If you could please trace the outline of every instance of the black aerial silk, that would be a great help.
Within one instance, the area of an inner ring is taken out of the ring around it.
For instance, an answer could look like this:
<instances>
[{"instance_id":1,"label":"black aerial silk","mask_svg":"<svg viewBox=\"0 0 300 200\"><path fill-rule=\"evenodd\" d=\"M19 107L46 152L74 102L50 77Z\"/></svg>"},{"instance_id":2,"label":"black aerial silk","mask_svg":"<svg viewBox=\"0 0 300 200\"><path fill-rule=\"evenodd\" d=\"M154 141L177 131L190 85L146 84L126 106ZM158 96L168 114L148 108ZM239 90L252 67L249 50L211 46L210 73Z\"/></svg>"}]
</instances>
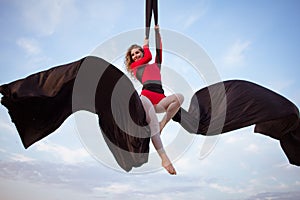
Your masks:
<instances>
[{"instance_id":1,"label":"black aerial silk","mask_svg":"<svg viewBox=\"0 0 300 200\"><path fill-rule=\"evenodd\" d=\"M158 25L158 4L157 0L146 0L145 5L145 32L146 38L149 38L152 14L153 12L154 17L154 21L155 25Z\"/></svg>"},{"instance_id":2,"label":"black aerial silk","mask_svg":"<svg viewBox=\"0 0 300 200\"><path fill-rule=\"evenodd\" d=\"M117 162L125 171L129 171L134 167L138 167L148 161L150 130L147 125L142 104L138 95L129 79L113 65L100 58L89 56L77 61L49 69L10 83L0 86L0 91L3 95L1 103L7 108L11 118L17 129L25 149L53 132L73 113L80 110L87 110L98 115L100 128L107 144ZM251 125L255 125L255 131L271 137L278 140L290 163L300 166L300 135L299 112L296 106L286 98L266 88L251 82L240 80L229 80L205 87L196 92L193 96L187 111L181 108L179 112L174 116L173 120L179 122L184 129L191 133L205 135L214 135L224 133ZM91 98L88 94L94 83L91 76L99 77L95 91L95 95ZM78 79L82 79L78 88ZM82 76L87 71L86 75Z\"/></svg>"},{"instance_id":3,"label":"black aerial silk","mask_svg":"<svg viewBox=\"0 0 300 200\"><path fill-rule=\"evenodd\" d=\"M150 130L146 122L145 115L141 101L131 82L122 72L112 65L100 58L90 56L71 63L51 68L51 69L37 73L22 79L6 84L0 86L0 91L3 95L1 102L8 110L9 114L17 129L25 149L53 132L73 113L80 110L86 110L97 114L99 118L99 123L105 140L119 165L126 171L130 171L133 167L137 167L148 161ZM74 95L73 90L76 78L81 80L80 84L76 89L76 95ZM92 77L99 75L99 81L96 86L93 86ZM96 88L93 98L87 95L92 86ZM129 121L133 121L136 125L127 126ZM112 108L117 109L119 114L113 113ZM113 95L121 97L119 98L112 98ZM118 89L115 88L118 83Z\"/></svg>"},{"instance_id":4,"label":"black aerial silk","mask_svg":"<svg viewBox=\"0 0 300 200\"><path fill-rule=\"evenodd\" d=\"M210 136L231 131L252 125L255 125L254 132L266 135L278 140L290 163L295 165L300 166L300 127L299 110L293 103L284 97L266 88L252 82L241 80L229 80L208 86L198 91L193 95L188 111L182 109L174 116L173 120L179 122L183 128L187 130L188 132Z\"/></svg>"},{"instance_id":5,"label":"black aerial silk","mask_svg":"<svg viewBox=\"0 0 300 200\"><path fill-rule=\"evenodd\" d=\"M152 16L152 12L154 15L154 21L155 25L158 25L158 0L146 0L145 5L145 38L147 39L149 38L151 22ZM155 29L155 36L156 52L155 63L157 63L159 68L161 68L162 58L162 42L160 33L158 29Z\"/></svg>"}]
</instances>

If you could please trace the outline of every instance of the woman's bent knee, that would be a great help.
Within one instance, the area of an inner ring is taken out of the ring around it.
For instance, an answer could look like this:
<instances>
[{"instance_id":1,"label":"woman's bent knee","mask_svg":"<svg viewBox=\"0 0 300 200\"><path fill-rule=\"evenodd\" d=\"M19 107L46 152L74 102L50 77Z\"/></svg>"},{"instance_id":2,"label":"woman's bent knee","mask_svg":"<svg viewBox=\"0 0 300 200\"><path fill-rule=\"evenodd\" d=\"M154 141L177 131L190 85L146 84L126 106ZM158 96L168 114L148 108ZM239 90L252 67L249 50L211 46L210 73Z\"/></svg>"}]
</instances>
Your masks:
<instances>
[{"instance_id":1,"label":"woman's bent knee","mask_svg":"<svg viewBox=\"0 0 300 200\"><path fill-rule=\"evenodd\" d=\"M181 106L184 100L184 96L182 94L178 93L174 95L176 95L176 98L178 102L180 105Z\"/></svg>"}]
</instances>

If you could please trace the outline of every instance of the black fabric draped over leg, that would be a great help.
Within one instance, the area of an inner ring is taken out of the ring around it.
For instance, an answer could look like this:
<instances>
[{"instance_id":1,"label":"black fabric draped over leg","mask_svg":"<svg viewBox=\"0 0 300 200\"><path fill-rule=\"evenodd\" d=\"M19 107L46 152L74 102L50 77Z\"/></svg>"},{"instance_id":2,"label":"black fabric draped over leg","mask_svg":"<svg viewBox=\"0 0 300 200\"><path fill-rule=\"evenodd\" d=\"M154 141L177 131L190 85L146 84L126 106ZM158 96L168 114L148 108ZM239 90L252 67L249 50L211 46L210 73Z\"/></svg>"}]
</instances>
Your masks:
<instances>
[{"instance_id":1,"label":"black fabric draped over leg","mask_svg":"<svg viewBox=\"0 0 300 200\"><path fill-rule=\"evenodd\" d=\"M80 110L84 110L92 112L98 115L99 119L99 124L106 142L117 162L125 171L129 171L134 167L140 166L148 161L150 135L150 131L147 125L143 108L141 101L131 82L122 72L112 65L100 58L90 56L71 63L59 66L40 72L19 80L6 84L0 86L0 91L3 95L1 103L7 108L12 121L15 124L25 149L52 133L73 113ZM91 97L85 94L92 88L90 76L101 75L98 79L94 96ZM72 91L77 80L81 79L80 85L77 84L76 91ZM113 110L119 110L118 115L114 114ZM129 122L134 125L128 127ZM118 83L118 89L114 88ZM113 95L118 98L112 98Z\"/></svg>"},{"instance_id":2,"label":"black fabric draped over leg","mask_svg":"<svg viewBox=\"0 0 300 200\"><path fill-rule=\"evenodd\" d=\"M181 108L172 120L179 122L181 126L191 133L206 135L215 135L231 131L255 124L254 132L264 134L280 141L281 146L285 153L290 163L300 166L300 121L298 108L290 101L284 97L268 89L257 84L241 80L230 80L217 83L204 88L196 92L192 98L188 111Z\"/></svg>"}]
</instances>

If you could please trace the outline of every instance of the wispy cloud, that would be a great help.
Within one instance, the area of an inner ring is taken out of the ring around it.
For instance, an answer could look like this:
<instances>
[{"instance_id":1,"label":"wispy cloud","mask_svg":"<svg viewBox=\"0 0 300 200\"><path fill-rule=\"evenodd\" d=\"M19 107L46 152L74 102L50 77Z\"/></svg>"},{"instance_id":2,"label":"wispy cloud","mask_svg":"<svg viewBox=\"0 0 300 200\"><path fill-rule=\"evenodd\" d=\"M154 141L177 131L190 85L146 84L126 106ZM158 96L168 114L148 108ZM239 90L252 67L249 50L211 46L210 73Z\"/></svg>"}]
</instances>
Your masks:
<instances>
[{"instance_id":1,"label":"wispy cloud","mask_svg":"<svg viewBox=\"0 0 300 200\"><path fill-rule=\"evenodd\" d=\"M113 22L118 19L121 15L123 9L124 3L125 2L121 0L107 1L105 2L97 0L92 0L88 3L84 3L82 8L87 12L87 15L84 17L88 17L92 20L96 20L95 21L99 20L102 21L104 20L110 22L110 23Z\"/></svg>"},{"instance_id":2,"label":"wispy cloud","mask_svg":"<svg viewBox=\"0 0 300 200\"><path fill-rule=\"evenodd\" d=\"M113 183L107 186L101 187L95 187L93 190L97 192L106 193L123 193L132 192L135 190L127 183L128 184L124 183Z\"/></svg>"},{"instance_id":3,"label":"wispy cloud","mask_svg":"<svg viewBox=\"0 0 300 200\"><path fill-rule=\"evenodd\" d=\"M23 49L26 53L26 54L30 56L31 55L36 55L40 53L41 53L41 49L40 49L38 41L32 38L19 38L16 43L17 43L17 45Z\"/></svg>"},{"instance_id":4,"label":"wispy cloud","mask_svg":"<svg viewBox=\"0 0 300 200\"><path fill-rule=\"evenodd\" d=\"M246 191L244 190L239 187L238 188L236 187L232 187L224 185L221 185L217 183L211 183L213 184L208 185L212 188L224 193L231 194L243 193Z\"/></svg>"},{"instance_id":5,"label":"wispy cloud","mask_svg":"<svg viewBox=\"0 0 300 200\"><path fill-rule=\"evenodd\" d=\"M92 188L107 185L107 183L114 179L113 177L114 171L109 171L105 173L102 173L103 167L96 165L89 165L85 164L77 165L64 164L60 163L45 162L31 161L30 162L12 161L8 162L0 161L0 178L3 178L7 180L19 180L23 182L30 182L38 184L45 184L51 188L55 188L59 185L59 188L67 188L72 189L75 193L82 192L86 192L90 193Z\"/></svg>"},{"instance_id":6,"label":"wispy cloud","mask_svg":"<svg viewBox=\"0 0 300 200\"><path fill-rule=\"evenodd\" d=\"M56 144L48 143L41 141L36 145L36 149L37 151L49 153L53 155L59 159L60 160L67 164L74 164L79 163L85 161L85 159L89 158L90 156L87 151L83 148L77 149L70 149L66 147Z\"/></svg>"},{"instance_id":7,"label":"wispy cloud","mask_svg":"<svg viewBox=\"0 0 300 200\"><path fill-rule=\"evenodd\" d=\"M21 162L28 162L36 160L32 158L24 155L22 154L21 154L14 153L10 155L10 159L14 161Z\"/></svg>"},{"instance_id":8,"label":"wispy cloud","mask_svg":"<svg viewBox=\"0 0 300 200\"><path fill-rule=\"evenodd\" d=\"M289 89L290 88L298 81L292 79L288 80L284 79L284 80L277 79L275 80L271 80L270 83L270 88L271 86L272 90L274 90L280 93L281 92L282 92Z\"/></svg>"},{"instance_id":9,"label":"wispy cloud","mask_svg":"<svg viewBox=\"0 0 300 200\"><path fill-rule=\"evenodd\" d=\"M248 152L257 153L259 152L259 147L255 144L248 144L250 145L246 146L244 150Z\"/></svg>"},{"instance_id":10,"label":"wispy cloud","mask_svg":"<svg viewBox=\"0 0 300 200\"><path fill-rule=\"evenodd\" d=\"M0 121L0 128L2 131L2 133L15 133L15 128L13 124L12 123L8 123L1 120Z\"/></svg>"},{"instance_id":11,"label":"wispy cloud","mask_svg":"<svg viewBox=\"0 0 300 200\"><path fill-rule=\"evenodd\" d=\"M64 20L73 12L74 4L74 0L48 0L38 1L30 0L25 2L21 1L17 3L21 12L22 19L23 19L26 26L40 35L50 35L54 33L58 25Z\"/></svg>"},{"instance_id":12,"label":"wispy cloud","mask_svg":"<svg viewBox=\"0 0 300 200\"><path fill-rule=\"evenodd\" d=\"M206 14L208 10L210 5L210 1L208 0L200 0L192 3L182 4L178 7L174 7L168 8L173 10L171 11L177 14L172 17L172 23L176 23L177 24L181 26L179 27L185 30L188 29L192 27ZM170 2L169 4L173 4L173 1L172 3Z\"/></svg>"},{"instance_id":13,"label":"wispy cloud","mask_svg":"<svg viewBox=\"0 0 300 200\"><path fill-rule=\"evenodd\" d=\"M246 41L236 40L228 49L224 57L224 63L229 66L239 66L245 63L245 54L246 52L249 48L251 44L251 42L250 41Z\"/></svg>"},{"instance_id":14,"label":"wispy cloud","mask_svg":"<svg viewBox=\"0 0 300 200\"><path fill-rule=\"evenodd\" d=\"M196 14L192 14L185 17L185 20L183 26L184 29L188 29L190 27L196 22L199 20L202 15L201 13L194 13Z\"/></svg>"},{"instance_id":15,"label":"wispy cloud","mask_svg":"<svg viewBox=\"0 0 300 200\"><path fill-rule=\"evenodd\" d=\"M225 138L224 141L226 144L231 144L231 145L235 144L239 144L243 142L249 142L247 141L249 134L248 136L249 130L250 129L245 129L241 130L237 130L233 133L229 135L229 134L224 137Z\"/></svg>"},{"instance_id":16,"label":"wispy cloud","mask_svg":"<svg viewBox=\"0 0 300 200\"><path fill-rule=\"evenodd\" d=\"M37 36L49 36L54 34L59 29L63 29L69 31L64 28L68 27L72 27L72 25L78 26L77 22L79 21L82 23L81 26L93 24L99 24L99 26L108 24L114 26L114 22L120 17L123 7L124 2L120 0L108 1L103 1L91 0L88 2L79 2L75 0L43 0L41 1L29 0L25 2L21 1L16 1L17 6L20 11L20 15L23 22L25 26ZM92 29L97 27L88 27Z\"/></svg>"},{"instance_id":17,"label":"wispy cloud","mask_svg":"<svg viewBox=\"0 0 300 200\"><path fill-rule=\"evenodd\" d=\"M225 143L234 144L240 141L240 138L238 137L228 137L225 141Z\"/></svg>"},{"instance_id":18,"label":"wispy cloud","mask_svg":"<svg viewBox=\"0 0 300 200\"><path fill-rule=\"evenodd\" d=\"M266 192L257 194L252 196L246 199L249 200L253 199L264 200L294 200L299 199L300 195L300 192L298 191L292 191L288 192Z\"/></svg>"},{"instance_id":19,"label":"wispy cloud","mask_svg":"<svg viewBox=\"0 0 300 200\"><path fill-rule=\"evenodd\" d=\"M6 162L0 161L0 178L7 180L18 180L25 183L29 182L37 184L43 184L52 190L66 188L70 189L75 194L82 194L89 195L100 198L146 199L154 199L160 197L160 199L194 199L199 196L199 191L205 194L198 199L212 199L205 196L206 191L215 192L221 197L241 196L246 198L249 193L249 199L267 199L272 196L275 199L297 199L299 192L293 192L291 188L277 188L281 184L272 185L267 179L262 178L265 182L259 182L260 179L254 179L243 184L232 180L220 179L213 176L199 176L196 170L193 173L184 175L180 174L174 177L167 174L155 173L157 174L146 174L134 176L117 172L113 170L107 170L100 165L88 165L84 164L76 165L35 161L31 162L22 162L16 161ZM278 192L262 193L256 194L263 188L269 191L276 191L276 189L284 189L285 192L291 190L291 193L283 192ZM200 171L207 171L207 168L200 168ZM271 182L272 184L277 179L272 179ZM281 197L291 197L289 198L279 198Z\"/></svg>"}]
</instances>

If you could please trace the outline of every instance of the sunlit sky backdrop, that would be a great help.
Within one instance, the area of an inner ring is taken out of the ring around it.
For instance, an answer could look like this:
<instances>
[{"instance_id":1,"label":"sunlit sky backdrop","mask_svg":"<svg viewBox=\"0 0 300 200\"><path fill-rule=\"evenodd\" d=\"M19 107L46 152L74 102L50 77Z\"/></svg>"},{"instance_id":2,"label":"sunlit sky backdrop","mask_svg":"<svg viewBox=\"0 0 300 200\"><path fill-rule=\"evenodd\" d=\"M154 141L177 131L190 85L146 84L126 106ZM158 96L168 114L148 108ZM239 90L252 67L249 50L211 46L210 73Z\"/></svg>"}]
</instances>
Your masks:
<instances>
[{"instance_id":1,"label":"sunlit sky backdrop","mask_svg":"<svg viewBox=\"0 0 300 200\"><path fill-rule=\"evenodd\" d=\"M170 176L163 170L142 174L127 173L107 167L99 162L85 149L78 136L72 115L57 131L28 149L24 149L14 125L10 120L5 107L0 107L0 198L13 200L26 199L36 200L121 198L126 199L237 199L300 199L300 169L289 164L277 141L265 136L253 133L253 127L244 128L221 136L212 152L203 159L198 158L204 136L196 136L195 141L174 164L178 172L178 176ZM260 0L248 1L228 0L224 1L208 0L160 0L159 5L159 22L161 29L168 29L184 35L202 47L213 61L222 80L235 79L243 79L258 83L283 95L299 106L300 102L299 76L300 70L300 39L300 3L296 0ZM0 0L0 23L1 27L0 48L0 84L7 83L53 66L70 62L90 54L96 47L118 34L144 27L144 0L112 0L108 1L96 0L81 1L77 0ZM164 142L168 144L177 125L171 121L163 135ZM166 61L176 70L182 67L177 65L184 63L174 59ZM192 83L199 89L205 85L203 79ZM131 43L142 43L142 36Z\"/></svg>"}]
</instances>

